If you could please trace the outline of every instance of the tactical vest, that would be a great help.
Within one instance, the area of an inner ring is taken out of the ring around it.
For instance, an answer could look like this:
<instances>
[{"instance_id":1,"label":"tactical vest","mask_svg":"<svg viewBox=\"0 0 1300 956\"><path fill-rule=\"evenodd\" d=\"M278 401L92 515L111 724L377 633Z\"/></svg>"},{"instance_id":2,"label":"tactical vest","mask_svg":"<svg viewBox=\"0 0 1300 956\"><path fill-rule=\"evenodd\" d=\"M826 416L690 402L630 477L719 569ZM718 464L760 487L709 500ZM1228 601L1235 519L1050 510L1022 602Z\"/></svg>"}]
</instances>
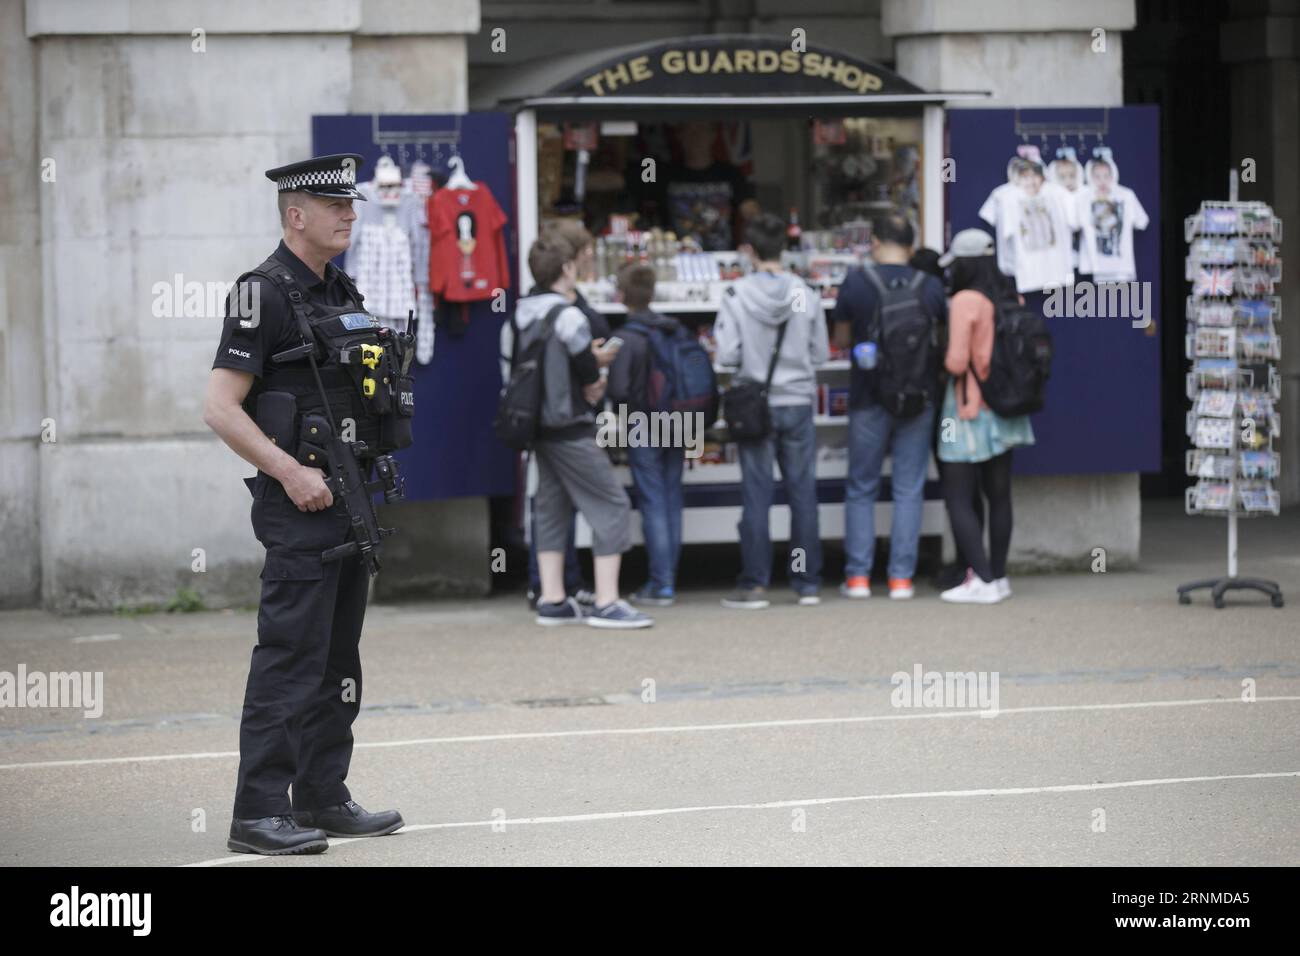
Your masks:
<instances>
[{"instance_id":1,"label":"tactical vest","mask_svg":"<svg viewBox=\"0 0 1300 956\"><path fill-rule=\"evenodd\" d=\"M288 300L305 345L311 344L316 366L314 372L305 356L279 365L272 360L265 362L260 391L284 391L296 396L299 415L317 413L331 417L338 429L344 429L346 419L355 423L352 440L366 443L368 457L407 447L412 443L411 423L414 407L413 382L409 372L412 349L411 337L382 326L362 306L364 300L346 273L338 273L356 306L325 306L311 302L289 269L272 256L239 279L258 274L279 288ZM322 388L330 410L326 412Z\"/></svg>"}]
</instances>

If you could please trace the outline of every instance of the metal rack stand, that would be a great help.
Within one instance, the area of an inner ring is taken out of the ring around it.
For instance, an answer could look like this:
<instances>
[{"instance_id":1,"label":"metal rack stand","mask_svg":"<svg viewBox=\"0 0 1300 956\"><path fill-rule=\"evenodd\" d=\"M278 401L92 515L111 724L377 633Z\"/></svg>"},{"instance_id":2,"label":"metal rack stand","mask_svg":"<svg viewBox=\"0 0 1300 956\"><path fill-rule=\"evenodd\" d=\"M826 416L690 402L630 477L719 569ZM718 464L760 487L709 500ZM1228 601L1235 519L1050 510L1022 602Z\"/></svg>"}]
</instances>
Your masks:
<instances>
[{"instance_id":1,"label":"metal rack stand","mask_svg":"<svg viewBox=\"0 0 1300 956\"><path fill-rule=\"evenodd\" d=\"M1179 604L1191 604L1191 591L1209 588L1215 609L1223 609L1228 590L1254 590L1269 594L1273 607L1283 607L1283 596L1276 581L1238 576L1238 518L1279 513L1279 497L1271 482L1276 477L1278 460L1272 445L1280 427L1272 404L1281 396L1276 361L1281 355L1275 324L1280 303L1271 293L1282 267L1274 246L1281 241L1281 223L1265 203L1239 202L1236 170L1230 174L1229 202L1203 202L1199 211L1184 222L1188 244L1187 279L1195 284L1188 300L1187 356L1192 363L1187 390L1194 403L1188 418L1188 432L1197 448L1187 454L1187 473L1199 480L1186 490L1187 513L1226 516L1228 527L1228 576L1190 582L1177 587Z\"/></svg>"}]
</instances>

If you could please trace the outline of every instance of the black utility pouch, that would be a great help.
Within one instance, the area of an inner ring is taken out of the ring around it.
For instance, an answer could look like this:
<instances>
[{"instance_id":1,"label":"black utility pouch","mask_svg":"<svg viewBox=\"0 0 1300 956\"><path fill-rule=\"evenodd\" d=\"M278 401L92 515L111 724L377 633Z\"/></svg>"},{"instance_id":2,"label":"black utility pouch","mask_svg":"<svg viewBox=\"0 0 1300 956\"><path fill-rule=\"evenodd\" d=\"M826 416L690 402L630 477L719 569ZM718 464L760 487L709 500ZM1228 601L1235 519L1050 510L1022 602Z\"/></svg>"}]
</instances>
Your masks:
<instances>
[{"instance_id":1,"label":"black utility pouch","mask_svg":"<svg viewBox=\"0 0 1300 956\"><path fill-rule=\"evenodd\" d=\"M397 376L392 411L381 418L381 442L387 451L407 448L413 443L412 422L414 411L414 388L412 376Z\"/></svg>"},{"instance_id":2,"label":"black utility pouch","mask_svg":"<svg viewBox=\"0 0 1300 956\"><path fill-rule=\"evenodd\" d=\"M381 414L386 414L395 409L397 398L397 363L395 353L390 345L385 350L379 365L374 408Z\"/></svg>"},{"instance_id":3,"label":"black utility pouch","mask_svg":"<svg viewBox=\"0 0 1300 956\"><path fill-rule=\"evenodd\" d=\"M324 416L317 414L305 414L302 419L299 435L296 460L305 465L320 468L327 473L329 469L325 445L331 434L329 423Z\"/></svg>"},{"instance_id":4,"label":"black utility pouch","mask_svg":"<svg viewBox=\"0 0 1300 956\"><path fill-rule=\"evenodd\" d=\"M414 411L414 391L413 376L404 375L397 378L395 410L399 416L407 418L413 417Z\"/></svg>"},{"instance_id":5,"label":"black utility pouch","mask_svg":"<svg viewBox=\"0 0 1300 956\"><path fill-rule=\"evenodd\" d=\"M277 391L265 391L257 396L255 421L271 441L292 456L295 452L295 421L297 414L297 399L292 393Z\"/></svg>"}]
</instances>

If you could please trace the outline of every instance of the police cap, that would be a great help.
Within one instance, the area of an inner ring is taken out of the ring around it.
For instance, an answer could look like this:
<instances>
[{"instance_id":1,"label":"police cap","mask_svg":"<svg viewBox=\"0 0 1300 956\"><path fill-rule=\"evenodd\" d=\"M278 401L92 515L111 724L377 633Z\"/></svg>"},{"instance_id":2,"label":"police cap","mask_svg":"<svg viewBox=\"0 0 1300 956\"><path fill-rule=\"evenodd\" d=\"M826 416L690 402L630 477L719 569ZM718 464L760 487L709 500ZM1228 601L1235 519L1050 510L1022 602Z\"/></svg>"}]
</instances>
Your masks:
<instances>
[{"instance_id":1,"label":"police cap","mask_svg":"<svg viewBox=\"0 0 1300 956\"><path fill-rule=\"evenodd\" d=\"M360 154L332 154L282 166L265 172L266 177L276 183L279 192L301 191L320 196L349 198L363 200L367 198L356 189L356 173L364 159Z\"/></svg>"}]
</instances>

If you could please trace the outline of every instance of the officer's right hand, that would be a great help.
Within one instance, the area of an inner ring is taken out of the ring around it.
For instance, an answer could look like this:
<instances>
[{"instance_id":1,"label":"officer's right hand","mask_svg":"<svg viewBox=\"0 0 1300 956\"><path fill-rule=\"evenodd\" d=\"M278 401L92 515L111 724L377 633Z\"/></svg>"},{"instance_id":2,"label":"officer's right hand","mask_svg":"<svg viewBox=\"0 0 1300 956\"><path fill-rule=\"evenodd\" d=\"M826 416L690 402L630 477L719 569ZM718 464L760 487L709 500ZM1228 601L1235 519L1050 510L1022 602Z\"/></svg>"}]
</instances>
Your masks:
<instances>
[{"instance_id":1,"label":"officer's right hand","mask_svg":"<svg viewBox=\"0 0 1300 956\"><path fill-rule=\"evenodd\" d=\"M333 497L324 479L324 472L320 468L298 465L282 483L287 495L300 511L322 511L333 505Z\"/></svg>"}]
</instances>

